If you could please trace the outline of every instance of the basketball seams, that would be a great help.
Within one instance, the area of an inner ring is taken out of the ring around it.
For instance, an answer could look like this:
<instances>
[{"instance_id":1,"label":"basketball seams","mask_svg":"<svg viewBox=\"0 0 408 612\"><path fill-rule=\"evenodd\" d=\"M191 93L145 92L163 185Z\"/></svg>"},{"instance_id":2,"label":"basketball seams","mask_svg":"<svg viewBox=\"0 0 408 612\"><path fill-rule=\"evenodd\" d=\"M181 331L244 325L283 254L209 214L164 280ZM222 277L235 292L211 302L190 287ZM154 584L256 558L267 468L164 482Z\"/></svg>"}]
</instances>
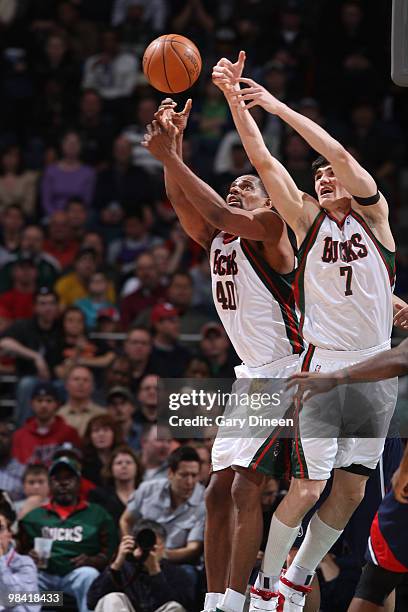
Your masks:
<instances>
[{"instance_id":1,"label":"basketball seams","mask_svg":"<svg viewBox=\"0 0 408 612\"><path fill-rule=\"evenodd\" d=\"M171 47L174 54L178 59L179 61L183 66L187 74L189 81L189 87L191 87L192 83L190 74L183 60L179 55L177 51L173 46L173 41L170 41Z\"/></svg>"},{"instance_id":2,"label":"basketball seams","mask_svg":"<svg viewBox=\"0 0 408 612\"><path fill-rule=\"evenodd\" d=\"M165 43L161 45L161 52L162 60L163 64L164 74L169 90L169 92L174 93L175 93L173 89L170 84L167 73L166 62L165 49L165 45L167 42L167 36L166 36L163 42Z\"/></svg>"},{"instance_id":3,"label":"basketball seams","mask_svg":"<svg viewBox=\"0 0 408 612\"><path fill-rule=\"evenodd\" d=\"M154 48L149 55L147 64L144 66L143 67L143 71L146 77L148 78L149 71L149 67L153 57L157 51L159 46L156 42L156 44Z\"/></svg>"}]
</instances>

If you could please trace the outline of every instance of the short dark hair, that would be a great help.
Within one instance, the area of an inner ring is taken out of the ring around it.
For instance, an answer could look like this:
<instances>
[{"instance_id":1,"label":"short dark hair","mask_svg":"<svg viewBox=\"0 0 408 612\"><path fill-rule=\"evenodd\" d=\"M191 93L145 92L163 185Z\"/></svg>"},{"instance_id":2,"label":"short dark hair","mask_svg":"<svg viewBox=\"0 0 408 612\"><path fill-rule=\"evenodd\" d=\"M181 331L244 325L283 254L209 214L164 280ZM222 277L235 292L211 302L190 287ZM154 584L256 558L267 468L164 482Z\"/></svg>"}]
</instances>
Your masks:
<instances>
[{"instance_id":1,"label":"short dark hair","mask_svg":"<svg viewBox=\"0 0 408 612\"><path fill-rule=\"evenodd\" d=\"M25 482L26 478L31 475L36 476L43 474L48 477L48 470L46 466L42 464L31 464L26 467L26 468L23 475L22 481Z\"/></svg>"},{"instance_id":2,"label":"short dark hair","mask_svg":"<svg viewBox=\"0 0 408 612\"><path fill-rule=\"evenodd\" d=\"M6 491L0 490L0 514L4 516L7 522L7 525L9 529L16 519L16 513L11 500Z\"/></svg>"},{"instance_id":3,"label":"short dark hair","mask_svg":"<svg viewBox=\"0 0 408 612\"><path fill-rule=\"evenodd\" d=\"M312 162L312 166L311 166L313 175L314 177L319 168L331 165L331 164L325 157L320 155Z\"/></svg>"},{"instance_id":4,"label":"short dark hair","mask_svg":"<svg viewBox=\"0 0 408 612\"><path fill-rule=\"evenodd\" d=\"M172 472L176 472L179 466L182 461L194 461L201 465L201 460L197 452L193 447L187 446L181 446L172 452L168 458L168 467Z\"/></svg>"},{"instance_id":5,"label":"short dark hair","mask_svg":"<svg viewBox=\"0 0 408 612\"><path fill-rule=\"evenodd\" d=\"M132 534L135 540L137 540L137 536L142 530L147 529L151 530L158 536L165 541L167 535L165 527L159 523L153 520L147 519L141 519L136 522L133 528L133 532Z\"/></svg>"}]
</instances>

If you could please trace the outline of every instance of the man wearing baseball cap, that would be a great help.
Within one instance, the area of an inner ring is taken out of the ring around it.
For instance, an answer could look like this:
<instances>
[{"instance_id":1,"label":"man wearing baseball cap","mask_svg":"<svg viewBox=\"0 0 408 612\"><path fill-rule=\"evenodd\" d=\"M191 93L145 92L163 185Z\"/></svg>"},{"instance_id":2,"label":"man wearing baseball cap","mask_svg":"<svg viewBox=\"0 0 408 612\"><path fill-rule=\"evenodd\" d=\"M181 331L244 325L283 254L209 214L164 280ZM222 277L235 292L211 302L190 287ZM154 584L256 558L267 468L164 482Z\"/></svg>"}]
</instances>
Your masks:
<instances>
[{"instance_id":1,"label":"man wearing baseball cap","mask_svg":"<svg viewBox=\"0 0 408 612\"><path fill-rule=\"evenodd\" d=\"M46 569L39 569L39 588L44 591L61 591L74 597L80 612L88 612L86 597L91 584L108 563L117 544L116 530L112 518L101 506L80 499L79 493L81 473L78 463L71 456L59 456L51 465L49 470L50 502L29 512L20 522L19 539L22 551L28 553L38 564L38 555L34 549L34 537L50 538L53 540L51 554Z\"/></svg>"},{"instance_id":2,"label":"man wearing baseball cap","mask_svg":"<svg viewBox=\"0 0 408 612\"><path fill-rule=\"evenodd\" d=\"M31 406L34 416L30 418L13 435L12 456L23 464L35 463L50 464L55 450L64 442L70 442L76 447L81 447L81 441L76 430L65 422L63 418L57 415L57 411L60 404L59 396L53 384L45 380L37 383L33 390L31 398Z\"/></svg>"},{"instance_id":3,"label":"man wearing baseball cap","mask_svg":"<svg viewBox=\"0 0 408 612\"><path fill-rule=\"evenodd\" d=\"M219 378L234 378L235 374L234 370L234 366L238 365L239 361L235 353L222 325L214 321L210 321L203 326L201 330L201 337L200 348L203 355L209 362L212 376Z\"/></svg>"},{"instance_id":4,"label":"man wearing baseball cap","mask_svg":"<svg viewBox=\"0 0 408 612\"><path fill-rule=\"evenodd\" d=\"M114 386L109 392L107 396L107 407L108 411L120 428L123 439L129 446L136 450L140 450L140 444L141 428L136 425L133 419L136 407L135 404L135 399L132 393L127 387L119 386Z\"/></svg>"},{"instance_id":5,"label":"man wearing baseball cap","mask_svg":"<svg viewBox=\"0 0 408 612\"><path fill-rule=\"evenodd\" d=\"M154 305L151 314L151 323L154 330L154 336L152 356L153 371L160 376L164 376L168 378L177 377L182 377L184 373L190 358L190 354L188 350L179 344L180 326L180 318L177 309L170 303L165 302Z\"/></svg>"}]
</instances>

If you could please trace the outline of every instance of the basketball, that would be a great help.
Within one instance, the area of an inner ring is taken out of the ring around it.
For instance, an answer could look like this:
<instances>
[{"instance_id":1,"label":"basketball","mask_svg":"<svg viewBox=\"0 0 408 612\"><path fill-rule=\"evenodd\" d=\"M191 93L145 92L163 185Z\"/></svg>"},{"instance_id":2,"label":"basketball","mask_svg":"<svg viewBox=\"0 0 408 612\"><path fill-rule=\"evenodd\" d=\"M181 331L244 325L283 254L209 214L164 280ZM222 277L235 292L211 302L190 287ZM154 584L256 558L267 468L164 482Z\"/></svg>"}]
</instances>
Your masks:
<instances>
[{"instance_id":1,"label":"basketball","mask_svg":"<svg viewBox=\"0 0 408 612\"><path fill-rule=\"evenodd\" d=\"M202 66L202 62L199 50L193 42L186 37L176 34L167 34L157 38L149 44L144 53L143 60L143 70L146 77L150 84L156 89L162 92L169 93L177 93L182 92L191 87L196 81L200 74Z\"/></svg>"}]
</instances>

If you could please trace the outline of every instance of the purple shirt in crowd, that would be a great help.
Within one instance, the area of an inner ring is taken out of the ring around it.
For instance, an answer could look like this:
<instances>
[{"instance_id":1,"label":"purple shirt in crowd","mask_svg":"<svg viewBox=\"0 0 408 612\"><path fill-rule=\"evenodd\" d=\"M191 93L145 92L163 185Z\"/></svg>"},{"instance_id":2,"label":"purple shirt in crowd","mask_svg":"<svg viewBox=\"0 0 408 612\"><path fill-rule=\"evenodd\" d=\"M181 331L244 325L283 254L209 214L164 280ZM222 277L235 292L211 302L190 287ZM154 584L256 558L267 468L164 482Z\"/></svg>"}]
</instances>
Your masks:
<instances>
[{"instance_id":1,"label":"purple shirt in crowd","mask_svg":"<svg viewBox=\"0 0 408 612\"><path fill-rule=\"evenodd\" d=\"M42 184L42 207L45 213L49 215L64 208L70 198L79 197L89 206L91 204L93 196L96 176L94 169L82 164L78 169L71 171L62 170L58 164L51 164L44 172Z\"/></svg>"}]
</instances>

